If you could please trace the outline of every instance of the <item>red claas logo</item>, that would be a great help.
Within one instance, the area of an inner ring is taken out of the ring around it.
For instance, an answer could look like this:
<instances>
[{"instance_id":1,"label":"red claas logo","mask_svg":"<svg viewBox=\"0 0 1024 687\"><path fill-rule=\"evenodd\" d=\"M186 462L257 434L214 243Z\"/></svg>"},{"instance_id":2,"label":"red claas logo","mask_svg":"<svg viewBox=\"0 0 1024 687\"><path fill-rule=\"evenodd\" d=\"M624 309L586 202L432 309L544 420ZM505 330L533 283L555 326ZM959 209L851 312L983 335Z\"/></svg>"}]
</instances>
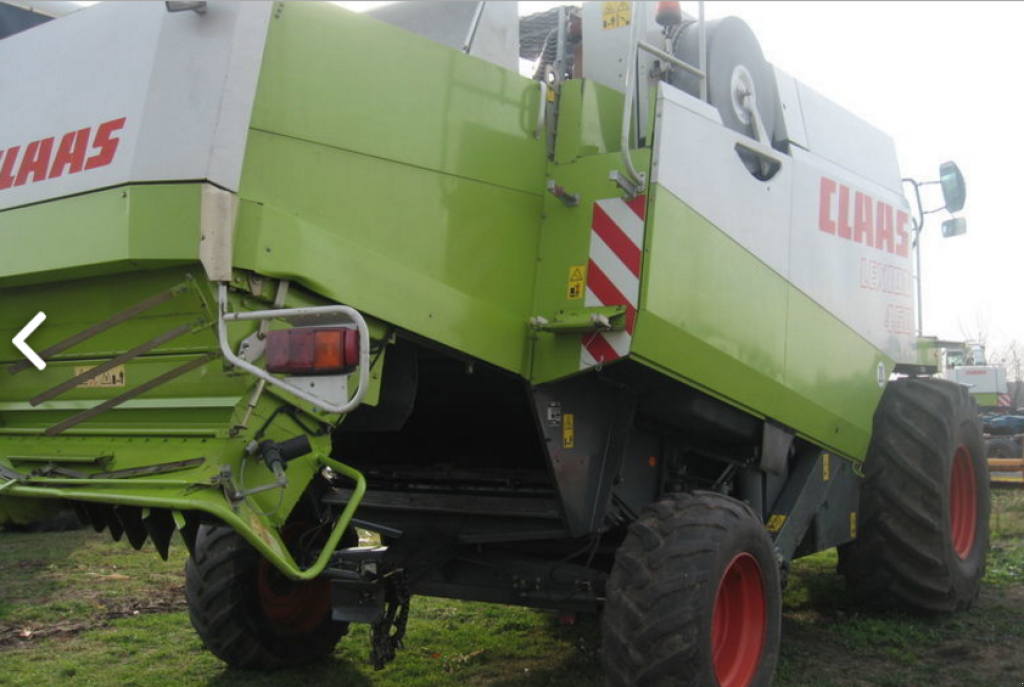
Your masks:
<instances>
[{"instance_id":1,"label":"red claas logo","mask_svg":"<svg viewBox=\"0 0 1024 687\"><path fill-rule=\"evenodd\" d=\"M31 142L24 146L16 145L0 152L0 191L23 185L29 182L38 182L103 167L110 164L114 159L120 140L115 134L124 128L127 119L123 117L105 122L95 127L88 127L67 133L60 137L50 137Z\"/></svg>"},{"instance_id":2,"label":"red claas logo","mask_svg":"<svg viewBox=\"0 0 1024 687\"><path fill-rule=\"evenodd\" d=\"M906 257L909 251L908 214L901 210L897 211L890 205L882 201L877 201L870 196L822 176L820 190L819 229L823 232L872 247L888 253Z\"/></svg>"}]
</instances>

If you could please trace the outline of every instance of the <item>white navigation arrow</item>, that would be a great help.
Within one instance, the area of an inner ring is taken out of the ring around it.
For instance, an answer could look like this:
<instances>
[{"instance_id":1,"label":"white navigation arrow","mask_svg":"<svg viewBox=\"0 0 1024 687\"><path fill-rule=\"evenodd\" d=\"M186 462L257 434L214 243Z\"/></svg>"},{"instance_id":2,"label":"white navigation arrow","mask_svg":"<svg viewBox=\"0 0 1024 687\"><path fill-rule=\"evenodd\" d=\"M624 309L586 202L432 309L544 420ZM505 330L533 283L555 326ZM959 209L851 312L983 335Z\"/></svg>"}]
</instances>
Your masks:
<instances>
[{"instance_id":1,"label":"white navigation arrow","mask_svg":"<svg viewBox=\"0 0 1024 687\"><path fill-rule=\"evenodd\" d=\"M46 318L45 313L40 311L12 340L13 343L24 356L39 370L45 369L46 363L25 341L39 326Z\"/></svg>"}]
</instances>

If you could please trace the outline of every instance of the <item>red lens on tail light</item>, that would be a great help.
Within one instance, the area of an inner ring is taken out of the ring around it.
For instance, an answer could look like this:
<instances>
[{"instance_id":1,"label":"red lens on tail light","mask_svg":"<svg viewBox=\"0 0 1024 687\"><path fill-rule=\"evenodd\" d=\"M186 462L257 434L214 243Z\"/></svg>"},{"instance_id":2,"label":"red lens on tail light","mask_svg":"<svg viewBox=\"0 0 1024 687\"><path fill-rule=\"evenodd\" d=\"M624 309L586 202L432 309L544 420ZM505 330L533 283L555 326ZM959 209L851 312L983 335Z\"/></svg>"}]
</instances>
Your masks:
<instances>
[{"instance_id":1,"label":"red lens on tail light","mask_svg":"<svg viewBox=\"0 0 1024 687\"><path fill-rule=\"evenodd\" d=\"M357 330L338 327L301 327L268 332L266 347L267 372L292 375L321 375L349 373L357 366L359 358L359 339Z\"/></svg>"}]
</instances>

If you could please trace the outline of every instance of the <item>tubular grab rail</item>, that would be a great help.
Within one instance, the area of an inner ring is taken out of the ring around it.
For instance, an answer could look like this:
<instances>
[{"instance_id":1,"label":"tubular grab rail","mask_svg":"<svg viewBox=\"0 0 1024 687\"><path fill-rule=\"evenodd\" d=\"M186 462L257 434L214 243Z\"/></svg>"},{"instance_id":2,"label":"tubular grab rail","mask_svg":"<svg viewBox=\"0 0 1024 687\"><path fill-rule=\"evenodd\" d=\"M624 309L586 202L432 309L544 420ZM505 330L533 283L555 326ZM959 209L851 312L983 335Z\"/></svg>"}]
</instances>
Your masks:
<instances>
[{"instance_id":1,"label":"tubular grab rail","mask_svg":"<svg viewBox=\"0 0 1024 687\"><path fill-rule=\"evenodd\" d=\"M617 172L612 172L612 179L619 183L632 198L646 190L646 174L637 170L631 156L630 134L632 126L632 114L638 94L637 83L637 64L641 50L684 70L700 79L700 96L702 101L707 101L706 46L706 30L704 16L704 1L700 0L699 5L699 67L695 67L667 52L639 39L637 32L640 21L633 21L630 26L630 34L625 83L626 90L625 94L620 139L620 154L624 169L625 185Z\"/></svg>"},{"instance_id":2,"label":"tubular grab rail","mask_svg":"<svg viewBox=\"0 0 1024 687\"><path fill-rule=\"evenodd\" d=\"M368 390L370 374L370 342L368 326L359 311L342 305L276 309L245 312L228 312L227 283L219 283L218 288L218 337L222 354L229 363L330 413L345 414L357 408ZM273 319L292 320L326 315L344 315L355 325L359 334L360 351L359 356L359 381L356 391L348 401L342 404L336 404L309 393L303 389L271 374L237 356L231 349L227 334L227 323L241 321L263 321Z\"/></svg>"}]
</instances>

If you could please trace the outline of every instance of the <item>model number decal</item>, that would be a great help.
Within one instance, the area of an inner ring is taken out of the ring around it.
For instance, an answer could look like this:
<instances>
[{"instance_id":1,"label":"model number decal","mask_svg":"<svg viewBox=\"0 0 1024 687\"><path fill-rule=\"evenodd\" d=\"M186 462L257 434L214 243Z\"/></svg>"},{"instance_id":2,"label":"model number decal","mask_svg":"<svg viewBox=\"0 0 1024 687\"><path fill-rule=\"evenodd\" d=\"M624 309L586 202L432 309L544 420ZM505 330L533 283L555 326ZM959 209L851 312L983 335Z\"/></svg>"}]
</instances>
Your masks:
<instances>
[{"instance_id":1,"label":"model number decal","mask_svg":"<svg viewBox=\"0 0 1024 687\"><path fill-rule=\"evenodd\" d=\"M15 145L0 151L0 191L24 185L29 182L38 182L107 166L114 160L120 141L116 134L125 127L126 117L104 122L94 127L87 127L56 136L41 139L22 145Z\"/></svg>"}]
</instances>

